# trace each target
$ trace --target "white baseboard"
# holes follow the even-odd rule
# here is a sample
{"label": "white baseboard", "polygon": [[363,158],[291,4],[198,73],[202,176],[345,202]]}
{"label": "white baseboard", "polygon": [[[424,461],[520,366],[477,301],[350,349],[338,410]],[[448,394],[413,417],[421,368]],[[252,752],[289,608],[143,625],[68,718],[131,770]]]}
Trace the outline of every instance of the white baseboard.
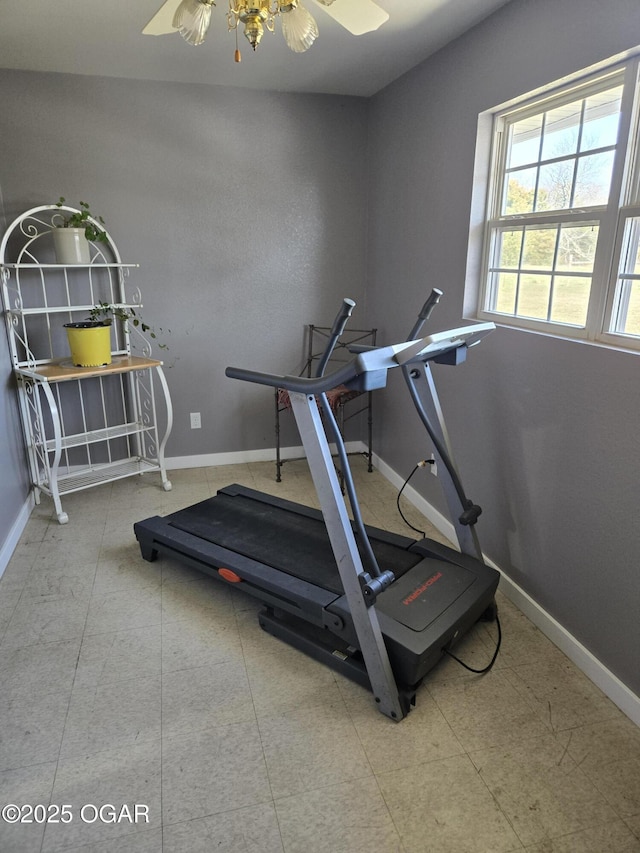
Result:
{"label": "white baseboard", "polygon": [[10,560],[28,521],[34,505],[33,497],[30,495],[25,502],[11,528],[11,529],[0,550],[0,576],[1,578]]}
{"label": "white baseboard", "polygon": [[167,470],[174,470],[190,468],[209,467],[256,462],[272,461],[276,458],[274,449],[248,451],[226,452],[188,456],[166,457],[165,462]]}
{"label": "white baseboard", "polygon": [[[169,457],[165,459],[167,470],[174,470],[188,468],[208,467],[257,462],[271,462],[275,465],[276,452],[275,448],[265,448],[267,449],[217,453],[189,456]],[[305,458],[303,446],[281,448],[281,460]],[[366,453],[366,445],[361,441],[345,442],[347,453]],[[332,453],[335,453],[335,445],[330,445]]]}
{"label": "white baseboard", "polygon": [[[503,571],[499,566],[485,556],[485,561],[501,574],[499,589],[546,636],[600,689],[636,724],[640,726],[640,698],[632,691],[585,647]],[[403,495],[445,536],[455,543],[455,526],[412,488],[409,484],[403,491]],[[405,480],[374,454],[373,461],[376,468],[395,486],[400,490]]]}
{"label": "white baseboard", "polygon": [[585,647],[520,587],[487,558],[487,563],[492,565],[500,571],[501,577],[499,589],[534,624],[598,687],[637,725],[640,726],[640,698],[609,670]]}

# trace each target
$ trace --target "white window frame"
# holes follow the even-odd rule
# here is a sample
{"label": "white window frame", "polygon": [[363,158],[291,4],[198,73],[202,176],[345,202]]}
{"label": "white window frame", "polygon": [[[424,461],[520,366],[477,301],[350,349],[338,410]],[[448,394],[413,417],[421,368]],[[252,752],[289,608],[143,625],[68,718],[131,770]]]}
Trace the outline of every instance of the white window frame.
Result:
{"label": "white window frame", "polygon": [[[640,52],[635,55],[564,83],[490,111],[480,116],[474,180],[471,225],[465,296],[465,313],[478,319],[493,321],[501,325],[624,349],[640,350],[640,334],[628,334],[615,330],[615,319],[626,292],[619,277],[626,225],[633,217],[638,219],[634,237],[640,242]],[[598,91],[617,79],[623,84],[620,118],[608,204],[550,212],[501,215],[509,124]],[[491,281],[493,234],[506,226],[556,224],[598,222],[599,230],[585,327],[509,314],[491,309]],[[640,280],[640,276],[626,275],[625,281]]]}

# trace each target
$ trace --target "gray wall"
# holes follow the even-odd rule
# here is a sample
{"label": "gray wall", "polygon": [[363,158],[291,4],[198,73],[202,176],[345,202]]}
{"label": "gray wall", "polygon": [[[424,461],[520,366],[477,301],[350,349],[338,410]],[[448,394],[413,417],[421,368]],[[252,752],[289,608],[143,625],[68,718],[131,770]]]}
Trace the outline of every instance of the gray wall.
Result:
{"label": "gray wall", "polygon": [[[144,295],[144,319],[172,331],[163,338],[170,350],[159,353],[170,366],[167,373],[177,418],[166,453],[173,457],[274,446],[272,404],[270,392],[227,380],[223,369],[230,364],[290,372],[301,362],[304,323],[330,323],[344,294],[357,300],[359,321],[364,317],[366,194],[366,103],[365,99],[259,93],[205,86],[189,86],[62,75],[0,71],[0,136],[3,140],[0,179],[7,222],[25,209],[65,197],[70,204],[85,199],[104,219],[125,260],[142,264],[132,275]],[[9,422],[2,445],[3,496],[0,541],[4,539],[28,493],[21,467],[17,464],[15,401],[8,386],[9,360],[2,356],[2,398]],[[191,432],[188,419],[190,411],[202,412],[202,430]],[[299,443],[292,431],[290,443]]]}
{"label": "gray wall", "polygon": [[[13,546],[16,532],[15,525],[26,504],[29,493],[29,480],[26,467],[27,463],[21,428],[15,381],[11,368],[11,358],[3,318],[0,333],[0,412],[0,553],[7,544],[8,549]],[[7,223],[3,210],[1,184],[0,185],[0,233],[4,233]],[[9,555],[3,554],[3,563]],[[0,574],[4,567],[0,563]]]}
{"label": "gray wall", "polygon": [[[3,369],[0,390],[0,471],[0,551],[9,536],[27,499],[29,488],[24,447],[22,439],[14,378],[10,371]],[[11,365],[7,339],[4,332],[0,329],[0,365]]]}
{"label": "gray wall", "polygon": [[[640,494],[640,447],[637,430],[640,421],[639,356],[503,328],[491,335],[460,368],[438,367],[437,376],[459,464],[469,495],[485,508],[478,527],[485,552],[636,693],[640,693],[640,632],[638,628],[640,528],[637,517]],[[370,271],[367,300],[386,340],[403,336],[432,285],[446,291],[431,329],[461,324],[477,119],[480,112],[640,43],[640,7],[635,0],[514,0],[489,19],[376,96],[371,102],[370,121],[372,192],[370,203]],[[379,397],[377,447],[382,458],[403,475],[424,455],[417,422],[408,422],[404,390],[395,375],[387,392]],[[444,512],[436,479],[425,474],[413,481],[420,492]]]}

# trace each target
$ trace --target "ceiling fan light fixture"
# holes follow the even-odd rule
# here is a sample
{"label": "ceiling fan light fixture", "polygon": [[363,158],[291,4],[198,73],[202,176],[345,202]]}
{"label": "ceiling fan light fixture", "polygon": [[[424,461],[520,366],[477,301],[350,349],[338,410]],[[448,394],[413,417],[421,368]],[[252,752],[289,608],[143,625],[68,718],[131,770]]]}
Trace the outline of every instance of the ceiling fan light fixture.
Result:
{"label": "ceiling fan light fixture", "polygon": [[264,27],[260,16],[255,15],[247,18],[244,23],[244,34],[254,51],[255,51],[262,38],[264,31]]}
{"label": "ceiling fan light fixture", "polygon": [[[287,45],[293,52],[303,52],[308,50],[318,37],[318,27],[313,17],[302,4],[301,0],[227,0],[229,8],[226,17],[229,31],[235,30],[236,40],[235,60],[240,62],[240,53],[238,47],[238,29],[242,24],[245,35],[254,51],[261,40],[265,29],[274,32],[276,19],[280,17],[283,24],[283,34]],[[163,4],[143,29],[143,34],[158,36],[179,31],[184,39],[193,46],[203,42],[210,26],[212,9],[217,0],[164,0]],[[389,15],[373,0],[340,0],[315,0],[329,16],[355,36],[373,32],[389,19]]]}
{"label": "ceiling fan light fixture", "polygon": [[215,0],[182,0],[175,13],[173,20],[173,25],[187,42],[195,46],[202,44],[209,28],[212,8],[215,4]]}
{"label": "ceiling fan light fixture", "polygon": [[265,23],[269,29],[273,28],[272,22],[273,16],[268,0],[240,0],[233,12],[236,14],[238,21],[244,25],[244,34],[254,51],[255,51],[263,36]]}
{"label": "ceiling fan light fixture", "polygon": [[281,5],[282,25],[283,34],[288,47],[294,52],[301,53],[309,49],[318,36],[318,28],[315,20],[305,7],[297,0],[293,0],[285,5]]}

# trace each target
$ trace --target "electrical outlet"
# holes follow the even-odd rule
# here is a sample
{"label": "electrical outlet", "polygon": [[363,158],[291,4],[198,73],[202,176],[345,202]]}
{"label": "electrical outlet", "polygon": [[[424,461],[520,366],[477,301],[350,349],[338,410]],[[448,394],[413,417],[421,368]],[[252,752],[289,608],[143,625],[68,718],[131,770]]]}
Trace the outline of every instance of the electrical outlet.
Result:
{"label": "electrical outlet", "polygon": [[201,412],[191,412],[190,417],[191,429],[201,429]]}
{"label": "electrical outlet", "polygon": [[432,453],[430,457],[431,461],[432,459],[432,464],[429,465],[430,470],[433,475],[437,477],[438,474],[437,469],[437,463],[436,463],[434,454]]}

